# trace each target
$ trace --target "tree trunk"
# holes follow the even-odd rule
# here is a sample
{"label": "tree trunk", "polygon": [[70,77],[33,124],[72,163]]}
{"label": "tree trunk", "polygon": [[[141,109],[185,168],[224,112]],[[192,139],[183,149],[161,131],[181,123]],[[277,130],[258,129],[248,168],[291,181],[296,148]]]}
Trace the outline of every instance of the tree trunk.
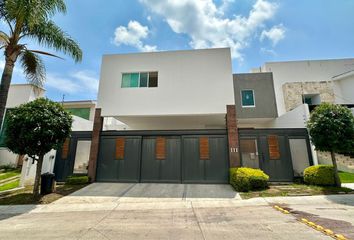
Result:
{"label": "tree trunk", "polygon": [[36,173],[34,185],[33,190],[33,195],[36,200],[39,196],[39,189],[40,183],[41,173],[43,162],[44,155],[40,155],[37,161]]}
{"label": "tree trunk", "polygon": [[338,172],[337,165],[336,161],[335,154],[332,150],[331,152],[332,164],[333,164],[334,170],[335,184],[337,187],[341,187],[341,183]]}
{"label": "tree trunk", "polygon": [[0,126],[2,126],[2,122],[4,117],[5,110],[8,94],[11,81],[14,67],[14,61],[11,59],[7,57],[6,58],[5,66],[4,68],[1,80],[0,89]]}

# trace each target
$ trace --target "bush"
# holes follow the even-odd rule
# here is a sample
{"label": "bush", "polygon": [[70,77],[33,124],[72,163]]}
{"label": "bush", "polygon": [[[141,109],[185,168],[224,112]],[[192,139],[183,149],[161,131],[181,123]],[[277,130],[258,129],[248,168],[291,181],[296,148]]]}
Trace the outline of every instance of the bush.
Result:
{"label": "bush", "polygon": [[0,166],[0,170],[4,170],[5,172],[17,169],[15,165],[13,164],[5,164],[7,165],[2,165]]}
{"label": "bush", "polygon": [[268,184],[269,176],[259,169],[255,169],[251,168],[242,167],[240,168],[231,168],[230,171],[230,183],[237,191],[246,192],[252,190],[258,190],[267,188]]}
{"label": "bush", "polygon": [[89,180],[88,176],[70,176],[67,178],[65,183],[71,185],[86,184],[90,181]]}
{"label": "bush", "polygon": [[335,179],[334,170],[333,166],[329,165],[318,165],[314,166],[311,166],[305,169],[304,172],[304,182],[307,184],[314,185],[327,186],[331,186],[335,185]]}

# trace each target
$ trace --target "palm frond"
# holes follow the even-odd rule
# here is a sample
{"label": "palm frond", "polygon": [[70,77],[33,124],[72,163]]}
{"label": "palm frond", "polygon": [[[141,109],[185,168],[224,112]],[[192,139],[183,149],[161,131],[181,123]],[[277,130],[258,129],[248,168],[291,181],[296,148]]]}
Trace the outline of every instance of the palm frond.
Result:
{"label": "palm frond", "polygon": [[82,61],[82,51],[77,43],[68,35],[57,26],[54,22],[50,21],[45,21],[47,22],[42,22],[34,27],[33,29],[28,29],[28,33],[26,35],[31,38],[37,40],[39,44],[50,48],[54,48],[56,51],[60,51],[71,56],[76,62]]}
{"label": "palm frond", "polygon": [[7,0],[3,1],[3,5],[2,10],[0,7],[1,17],[10,22],[15,22],[20,26],[24,25],[31,29],[36,25],[41,22],[46,21],[51,17],[57,12],[66,13],[66,6],[64,0]]}
{"label": "palm frond", "polygon": [[64,60],[63,58],[54,54],[48,52],[37,50],[32,50],[28,49],[28,51],[32,51],[31,52],[40,54],[54,57]]}
{"label": "palm frond", "polygon": [[10,38],[9,37],[5,32],[1,31],[0,32],[0,45],[6,45],[10,42]]}
{"label": "palm frond", "polygon": [[20,55],[20,59],[22,67],[26,76],[27,80],[31,83],[39,87],[42,87],[44,83],[45,79],[45,67],[43,63],[43,62],[39,56],[31,51],[27,50],[23,50]]}

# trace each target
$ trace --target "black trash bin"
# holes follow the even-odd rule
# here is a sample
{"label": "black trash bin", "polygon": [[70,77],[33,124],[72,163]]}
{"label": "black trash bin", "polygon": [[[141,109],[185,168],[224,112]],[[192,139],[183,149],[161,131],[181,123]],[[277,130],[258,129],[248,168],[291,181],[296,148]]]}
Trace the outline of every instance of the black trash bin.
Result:
{"label": "black trash bin", "polygon": [[41,195],[45,195],[53,192],[54,191],[55,179],[55,174],[47,172],[41,175],[41,186],[40,191]]}

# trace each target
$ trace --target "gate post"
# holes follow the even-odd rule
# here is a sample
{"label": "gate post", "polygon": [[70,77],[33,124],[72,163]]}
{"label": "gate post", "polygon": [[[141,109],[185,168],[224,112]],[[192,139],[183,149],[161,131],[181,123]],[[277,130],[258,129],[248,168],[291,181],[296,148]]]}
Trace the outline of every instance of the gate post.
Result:
{"label": "gate post", "polygon": [[102,130],[103,123],[103,119],[101,116],[101,111],[100,107],[95,109],[95,114],[93,126],[92,135],[91,145],[90,152],[88,168],[88,176],[90,180],[90,182],[94,182],[96,177],[96,171],[98,154],[99,150],[100,138],[100,134]]}
{"label": "gate post", "polygon": [[239,143],[238,132],[236,114],[236,110],[235,105],[227,105],[227,110],[226,121],[228,137],[229,155],[229,161],[230,167],[240,167],[241,165],[239,149]]}

